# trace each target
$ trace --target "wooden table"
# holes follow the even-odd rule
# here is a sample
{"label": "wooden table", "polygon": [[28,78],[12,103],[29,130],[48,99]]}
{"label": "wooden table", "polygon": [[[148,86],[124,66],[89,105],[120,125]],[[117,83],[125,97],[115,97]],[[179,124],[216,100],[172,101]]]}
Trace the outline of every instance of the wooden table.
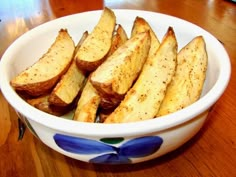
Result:
{"label": "wooden table", "polygon": [[112,8],[117,8],[140,9],[164,13],[185,19],[196,24],[210,32],[222,42],[229,54],[232,64],[232,76],[227,90],[216,104],[210,113],[207,123],[195,137],[180,148],[160,158],[139,164],[111,166],[89,164],[72,159],[62,155],[49,148],[37,139],[36,140],[27,129],[22,140],[18,140],[18,119],[13,109],[8,104],[0,92],[0,177],[69,177],[73,176],[82,177],[142,177],[148,176],[151,177],[157,176],[170,177],[174,176],[187,177],[193,176],[198,177],[202,176],[207,177],[231,177],[236,176],[236,106],[235,106],[236,94],[236,4],[222,0],[199,0],[195,1],[187,0],[183,1],[165,0],[136,0],[132,1],[128,0],[107,0],[103,1],[99,0],[92,0],[88,1],[80,0],[5,0],[0,2],[0,56],[13,41],[25,32],[47,21],[63,16],[88,10],[101,9],[105,6]]}

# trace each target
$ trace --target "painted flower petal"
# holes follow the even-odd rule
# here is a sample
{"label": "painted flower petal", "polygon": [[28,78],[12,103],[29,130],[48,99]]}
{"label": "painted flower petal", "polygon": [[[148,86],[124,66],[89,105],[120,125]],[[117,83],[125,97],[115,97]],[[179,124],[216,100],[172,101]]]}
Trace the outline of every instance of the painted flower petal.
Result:
{"label": "painted flower petal", "polygon": [[120,156],[120,155],[112,153],[108,153],[110,154],[106,154],[98,156],[92,159],[91,158],[89,162],[93,163],[108,164],[124,164],[131,163],[131,160],[128,158],[124,156]]}
{"label": "painted flower petal", "polygon": [[161,137],[155,136],[145,136],[147,137],[142,137],[133,139],[126,142],[120,147],[119,155],[124,156],[131,157],[141,157],[153,154],[154,153],[158,150],[163,142],[163,140]]}
{"label": "painted flower petal", "polygon": [[76,137],[65,135],[59,134],[55,134],[54,137],[54,139],[57,145],[64,150],[70,152],[80,154],[93,154],[109,152],[116,152],[115,147],[110,146],[101,142],[94,140]]}

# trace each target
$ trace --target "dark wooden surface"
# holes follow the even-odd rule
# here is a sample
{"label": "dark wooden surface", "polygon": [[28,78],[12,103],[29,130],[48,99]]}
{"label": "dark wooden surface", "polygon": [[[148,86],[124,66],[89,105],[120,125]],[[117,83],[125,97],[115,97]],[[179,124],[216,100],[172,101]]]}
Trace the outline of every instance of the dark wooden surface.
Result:
{"label": "dark wooden surface", "polygon": [[236,96],[236,62],[236,5],[227,1],[221,0],[186,0],[182,1],[166,0],[118,0],[92,0],[88,1],[78,0],[4,0],[0,2],[0,58],[6,49],[14,40],[25,32],[47,21],[63,16],[90,10],[101,9],[105,6],[112,8],[140,9],[164,13],[185,19],[196,24],[210,32],[222,42],[229,54],[232,64],[232,78],[226,91],[210,112],[208,121],[198,134],[183,146],[175,151],[168,154],[160,158],[139,164],[112,166],[87,164],[64,156],[50,149],[37,139],[27,130],[22,140],[18,140],[18,122],[16,114],[0,93],[0,177],[70,177],[74,176],[81,177],[142,177],[146,176],[153,177],[209,177],[232,177],[236,176],[236,108],[235,104]]}

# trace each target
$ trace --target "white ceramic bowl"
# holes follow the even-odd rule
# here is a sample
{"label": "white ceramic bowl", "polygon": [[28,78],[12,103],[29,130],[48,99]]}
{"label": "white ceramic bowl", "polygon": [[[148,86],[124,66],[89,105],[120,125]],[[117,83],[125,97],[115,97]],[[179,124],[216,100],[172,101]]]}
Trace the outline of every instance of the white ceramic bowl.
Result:
{"label": "white ceramic bowl", "polygon": [[67,28],[76,44],[79,39],[85,30],[91,31],[100,17],[101,11],[95,11],[72,15],[54,20],[37,27],[26,33],[16,40],[7,50],[1,59],[0,70],[0,83],[2,92],[6,99],[28,126],[32,133],[40,139],[44,143],[53,149],[67,156],[86,162],[111,164],[132,163],[140,162],[155,158],[167,153],[177,148],[183,144],[196,134],[203,125],[207,117],[208,111],[223,93],[229,81],[231,68],[229,58],[224,48],[218,40],[206,31],[196,25],[174,17],[158,13],[135,10],[114,10],[117,17],[117,22],[123,25],[128,35],[131,30],[133,22],[136,16],[140,16],[144,18],[148,21],[159,38],[161,39],[169,26],[173,27],[178,41],[179,49],[185,45],[197,35],[202,35],[205,40],[209,59],[208,64],[207,76],[201,98],[198,101],[184,109],[160,118],[132,123],[110,124],[83,123],[53,116],[36,109],[25,102],[14,90],[8,82],[18,73],[36,61],[49,47],[54,40],[58,32],[62,28]]}

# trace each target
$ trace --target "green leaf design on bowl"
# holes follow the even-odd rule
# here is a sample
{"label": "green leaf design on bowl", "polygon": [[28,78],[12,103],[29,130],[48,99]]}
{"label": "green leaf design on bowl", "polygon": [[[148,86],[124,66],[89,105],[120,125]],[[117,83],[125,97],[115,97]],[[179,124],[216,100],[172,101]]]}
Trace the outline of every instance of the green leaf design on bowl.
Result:
{"label": "green leaf design on bowl", "polygon": [[116,138],[101,138],[100,141],[101,141],[108,144],[117,144],[122,142],[123,140],[124,142],[124,138],[122,137],[118,137]]}

